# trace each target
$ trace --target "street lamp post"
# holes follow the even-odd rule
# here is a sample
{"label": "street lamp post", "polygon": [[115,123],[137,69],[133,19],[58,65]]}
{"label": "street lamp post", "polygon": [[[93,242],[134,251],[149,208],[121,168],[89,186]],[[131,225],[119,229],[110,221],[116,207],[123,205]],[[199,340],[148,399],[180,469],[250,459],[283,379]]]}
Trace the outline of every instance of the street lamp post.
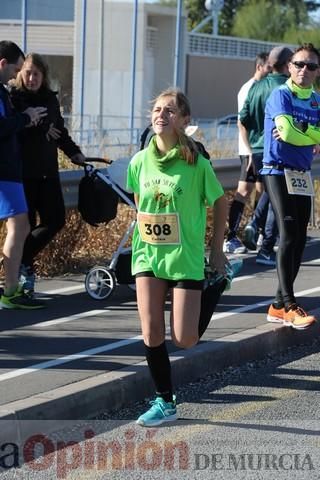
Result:
{"label": "street lamp post", "polygon": [[81,30],[81,38],[80,40],[81,44],[80,49],[81,53],[80,66],[80,106],[79,110],[80,116],[80,123],[81,137],[83,133],[83,126],[84,104],[84,88],[85,68],[85,64],[86,42],[86,24],[87,4],[87,0],[82,0],[82,7]]}
{"label": "street lamp post", "polygon": [[27,0],[22,0],[21,7],[22,27],[22,49],[25,53],[27,49],[27,4]]}
{"label": "street lamp post", "polygon": [[177,5],[176,28],[175,49],[174,72],[174,77],[173,84],[176,88],[179,84],[180,80],[180,61],[181,39],[181,32],[182,10],[182,0],[178,0]]}
{"label": "street lamp post", "polygon": [[134,6],[132,26],[132,38],[131,61],[131,91],[129,127],[130,131],[130,146],[133,142],[133,134],[135,111],[135,92],[136,70],[137,44],[137,39],[138,17],[138,0],[134,0]]}
{"label": "street lamp post", "polygon": [[218,21],[219,15],[224,5],[224,0],[206,0],[205,3],[205,8],[209,11],[211,12],[212,20],[212,34],[214,35],[218,35]]}

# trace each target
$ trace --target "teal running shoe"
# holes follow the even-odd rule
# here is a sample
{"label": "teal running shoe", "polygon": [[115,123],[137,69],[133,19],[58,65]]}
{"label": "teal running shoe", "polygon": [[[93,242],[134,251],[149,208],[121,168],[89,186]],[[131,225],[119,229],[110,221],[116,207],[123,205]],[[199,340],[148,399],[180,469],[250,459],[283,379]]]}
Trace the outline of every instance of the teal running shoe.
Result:
{"label": "teal running shoe", "polygon": [[136,423],[142,426],[148,427],[152,427],[160,425],[166,422],[174,421],[177,419],[176,406],[176,398],[177,397],[173,396],[173,402],[166,402],[160,397],[156,397],[156,399],[150,402],[151,408],[147,412],[143,414],[137,419]]}
{"label": "teal running shoe", "polygon": [[225,280],[227,281],[224,290],[228,290],[231,288],[231,284],[234,277],[239,273],[243,266],[243,262],[242,259],[234,258],[229,260],[229,262],[226,266],[226,274],[219,274],[216,270],[215,272],[211,272],[208,262],[206,262],[205,271],[205,286],[209,285],[210,286],[219,284]]}

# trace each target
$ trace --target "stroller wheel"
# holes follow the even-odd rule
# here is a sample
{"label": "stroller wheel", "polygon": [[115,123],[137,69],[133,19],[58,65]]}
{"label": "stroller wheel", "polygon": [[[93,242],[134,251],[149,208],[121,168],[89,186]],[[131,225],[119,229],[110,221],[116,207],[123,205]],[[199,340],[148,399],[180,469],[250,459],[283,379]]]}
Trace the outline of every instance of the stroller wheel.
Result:
{"label": "stroller wheel", "polygon": [[102,300],[108,298],[116,287],[116,278],[114,272],[107,267],[101,266],[95,266],[86,274],[85,281],[85,286],[86,290],[90,297],[96,300]]}

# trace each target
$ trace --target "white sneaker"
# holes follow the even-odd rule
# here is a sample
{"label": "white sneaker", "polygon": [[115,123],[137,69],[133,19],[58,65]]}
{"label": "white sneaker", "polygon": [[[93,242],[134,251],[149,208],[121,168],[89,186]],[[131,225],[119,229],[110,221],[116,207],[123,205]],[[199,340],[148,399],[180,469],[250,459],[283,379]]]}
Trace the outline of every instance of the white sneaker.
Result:
{"label": "white sneaker", "polygon": [[257,248],[261,248],[261,247],[263,243],[263,238],[264,238],[262,233],[260,233],[258,237],[257,244]]}

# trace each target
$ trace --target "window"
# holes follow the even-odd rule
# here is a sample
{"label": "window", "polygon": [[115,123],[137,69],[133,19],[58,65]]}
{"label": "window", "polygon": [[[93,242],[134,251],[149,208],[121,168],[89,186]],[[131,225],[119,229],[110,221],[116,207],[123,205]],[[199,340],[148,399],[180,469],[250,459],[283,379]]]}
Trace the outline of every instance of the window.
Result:
{"label": "window", "polygon": [[[74,21],[74,0],[26,0],[27,10],[27,17],[29,20],[56,21]],[[21,19],[22,13],[22,0],[1,0],[0,16],[0,20],[14,20]]]}

